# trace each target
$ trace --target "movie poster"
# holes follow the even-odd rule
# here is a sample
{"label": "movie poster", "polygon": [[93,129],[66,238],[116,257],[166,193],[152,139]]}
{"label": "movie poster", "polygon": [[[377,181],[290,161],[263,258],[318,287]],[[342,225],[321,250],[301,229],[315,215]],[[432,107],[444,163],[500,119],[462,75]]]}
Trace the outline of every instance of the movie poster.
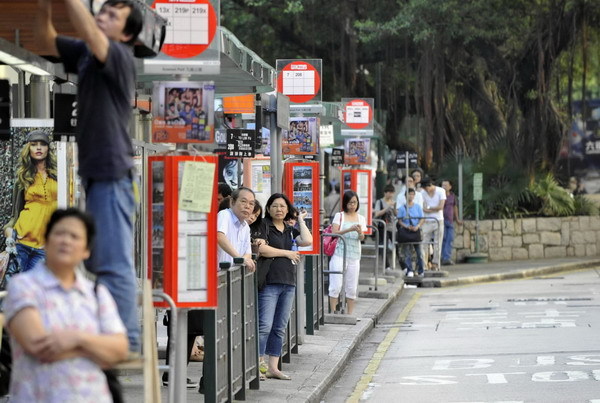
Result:
{"label": "movie poster", "polygon": [[152,142],[167,143],[212,143],[214,136],[214,100],[215,88],[213,82],[156,82],[154,85],[152,111],[154,117],[152,127]]}
{"label": "movie poster", "polygon": [[289,130],[284,130],[282,143],[284,155],[308,155],[317,154],[319,141],[318,137],[319,131],[319,119],[315,117],[296,117],[294,118],[290,118]]}
{"label": "movie poster", "polygon": [[357,138],[353,139],[345,139],[345,153],[344,160],[345,164],[352,165],[361,165],[370,163],[370,139]]}

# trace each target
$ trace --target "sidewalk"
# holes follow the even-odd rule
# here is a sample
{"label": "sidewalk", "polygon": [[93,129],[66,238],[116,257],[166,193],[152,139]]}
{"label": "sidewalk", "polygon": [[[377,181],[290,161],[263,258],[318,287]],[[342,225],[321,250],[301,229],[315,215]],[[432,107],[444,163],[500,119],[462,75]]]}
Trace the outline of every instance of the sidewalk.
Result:
{"label": "sidewalk", "polygon": [[[260,383],[260,390],[247,390],[246,395],[246,402],[319,402],[326,391],[337,379],[356,349],[374,327],[389,306],[394,303],[404,288],[404,282],[398,271],[384,277],[388,284],[379,283],[378,292],[374,294],[374,286],[360,285],[359,289],[363,294],[370,292],[375,298],[358,298],[355,313],[360,320],[354,325],[324,324],[312,335],[305,336],[303,344],[299,346],[299,354],[292,355],[292,363],[283,364],[283,371],[292,377],[291,381],[268,380]],[[600,266],[600,258],[567,258],[557,259],[499,262],[475,264],[459,264],[452,266],[443,266],[443,270],[447,272],[447,277],[425,277],[422,281],[424,287],[443,287],[540,276],[566,271],[590,268]],[[142,390],[141,376],[121,377],[128,402],[141,402]],[[364,259],[361,266],[361,282],[373,277],[374,259]],[[201,374],[201,363],[191,362],[188,368],[188,376],[196,382]],[[189,389],[186,397],[189,402],[203,401],[203,396],[198,393],[197,389]],[[163,401],[166,401],[167,389],[162,387]]]}

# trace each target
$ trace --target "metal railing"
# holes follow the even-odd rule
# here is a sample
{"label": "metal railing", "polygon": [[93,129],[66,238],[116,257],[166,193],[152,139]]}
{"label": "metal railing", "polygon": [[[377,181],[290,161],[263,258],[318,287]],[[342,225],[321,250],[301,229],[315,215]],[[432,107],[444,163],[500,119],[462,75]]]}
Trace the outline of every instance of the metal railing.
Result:
{"label": "metal railing", "polygon": [[246,388],[258,389],[259,387],[257,294],[256,277],[253,272],[249,272],[241,262],[235,259],[235,265],[228,268],[221,263],[222,270],[218,273],[218,306],[216,310],[204,310],[204,324],[205,352],[203,370],[205,402],[230,402],[234,400],[244,400]]}
{"label": "metal railing", "polygon": [[[346,265],[347,257],[346,259],[347,251],[346,244],[346,240],[344,236],[340,234],[335,234],[329,233],[325,234],[321,232],[320,235],[321,238],[320,259],[321,268],[324,267],[324,263],[323,238],[326,237],[332,237],[339,238],[338,243],[341,239],[343,246],[343,250],[342,271],[335,271],[327,270],[321,270],[321,275],[329,274],[342,275],[342,286],[339,297],[340,309],[340,313],[345,313],[346,307],[344,284]],[[331,313],[331,308],[330,306],[328,312]]]}

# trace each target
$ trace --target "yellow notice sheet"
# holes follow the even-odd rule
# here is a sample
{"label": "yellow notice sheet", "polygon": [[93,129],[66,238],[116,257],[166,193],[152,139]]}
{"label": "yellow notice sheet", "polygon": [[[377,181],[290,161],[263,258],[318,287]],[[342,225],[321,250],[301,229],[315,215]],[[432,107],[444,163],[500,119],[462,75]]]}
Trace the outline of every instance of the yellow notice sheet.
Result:
{"label": "yellow notice sheet", "polygon": [[184,167],[179,196],[179,209],[196,212],[210,212],[212,200],[215,169],[215,164],[204,162],[186,161]]}

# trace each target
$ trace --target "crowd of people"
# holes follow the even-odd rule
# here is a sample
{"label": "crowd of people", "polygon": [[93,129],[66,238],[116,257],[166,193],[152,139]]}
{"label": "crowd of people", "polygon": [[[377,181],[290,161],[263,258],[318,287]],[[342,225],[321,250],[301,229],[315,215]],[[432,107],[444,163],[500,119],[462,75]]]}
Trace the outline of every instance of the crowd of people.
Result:
{"label": "crowd of people", "polygon": [[[415,270],[412,263],[413,252],[416,257],[416,267],[417,275],[423,276],[425,270],[440,270],[440,265],[453,265],[452,256],[452,246],[454,238],[454,224],[463,225],[459,217],[457,199],[452,190],[452,182],[446,179],[442,180],[439,187],[428,177],[426,177],[421,169],[417,168],[403,178],[402,183],[395,200],[395,205],[389,205],[396,188],[391,184],[385,187],[385,197],[377,202],[383,207],[375,209],[375,217],[382,215],[382,211],[389,213],[394,213],[397,218],[397,228],[398,232],[406,231],[422,233],[416,240],[403,242],[398,236],[397,241],[397,247],[399,251],[400,263],[407,277],[413,277]],[[388,226],[388,237],[393,237]],[[386,223],[392,220],[387,218]]]}

